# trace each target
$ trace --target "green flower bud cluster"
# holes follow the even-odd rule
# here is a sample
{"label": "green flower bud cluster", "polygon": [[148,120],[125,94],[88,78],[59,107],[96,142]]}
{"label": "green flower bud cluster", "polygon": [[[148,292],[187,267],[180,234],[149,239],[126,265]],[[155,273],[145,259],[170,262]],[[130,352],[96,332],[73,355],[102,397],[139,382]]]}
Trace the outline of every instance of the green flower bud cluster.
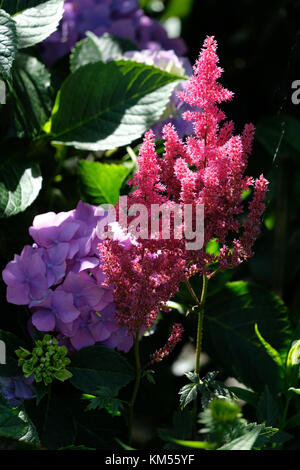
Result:
{"label": "green flower bud cluster", "polygon": [[21,347],[21,348],[15,351],[15,352],[18,357],[18,363],[22,368],[25,377],[30,377],[33,373],[35,382],[42,382],[46,385],[50,384],[55,379],[62,381],[69,379],[72,375],[66,368],[71,362],[67,355],[68,351],[65,346],[59,346],[57,339],[49,335],[45,335],[42,340],[36,340],[34,349],[31,352]]}

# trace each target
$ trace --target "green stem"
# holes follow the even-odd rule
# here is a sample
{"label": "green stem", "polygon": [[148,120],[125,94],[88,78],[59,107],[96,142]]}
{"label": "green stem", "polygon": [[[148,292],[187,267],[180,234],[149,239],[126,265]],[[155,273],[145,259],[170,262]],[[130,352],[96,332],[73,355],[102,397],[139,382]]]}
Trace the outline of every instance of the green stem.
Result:
{"label": "green stem", "polygon": [[134,406],[139,388],[141,379],[142,370],[140,358],[139,345],[139,332],[137,331],[135,339],[134,350],[135,354],[136,370],[136,378],[133,392],[129,405],[129,436],[128,440],[130,446],[132,442],[133,419]]}
{"label": "green stem", "polygon": [[[196,350],[196,354],[195,367],[194,372],[199,375],[200,369],[200,356],[202,347],[203,331],[204,309],[207,291],[208,281],[208,277],[203,273],[203,280],[201,296],[200,301],[194,292],[193,298],[197,300],[197,306],[198,320],[197,329]],[[196,439],[197,414],[197,396],[194,401],[193,408],[193,434]]]}
{"label": "green stem", "polygon": [[194,372],[198,374],[199,374],[200,370],[200,357],[202,346],[203,331],[204,309],[205,302],[207,290],[208,280],[207,276],[204,273],[203,277],[203,281],[201,297],[200,301],[198,305],[198,323],[197,330],[196,353],[196,359],[195,368]]}

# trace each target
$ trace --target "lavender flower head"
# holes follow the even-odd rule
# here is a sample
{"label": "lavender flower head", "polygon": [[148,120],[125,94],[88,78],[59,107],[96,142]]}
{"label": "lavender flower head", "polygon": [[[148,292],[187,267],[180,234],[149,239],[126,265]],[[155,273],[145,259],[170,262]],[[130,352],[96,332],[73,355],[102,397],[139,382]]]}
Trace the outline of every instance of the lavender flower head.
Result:
{"label": "lavender flower head", "polygon": [[64,5],[65,11],[59,29],[48,38],[42,45],[42,55],[43,59],[47,65],[51,65],[71,50],[79,39],[84,38],[87,31],[91,31],[100,36],[106,32],[119,37],[128,39],[135,43],[139,48],[144,49],[156,50],[161,48],[166,49],[173,49],[178,55],[184,55],[186,48],[184,43],[180,38],[172,39],[169,38],[165,29],[157,21],[146,16],[143,10],[139,8],[139,4],[138,0],[66,0]]}
{"label": "lavender flower head", "polygon": [[57,214],[51,212],[36,216],[29,231],[35,243],[31,246],[25,246],[20,256],[15,255],[14,260],[8,263],[2,274],[7,287],[7,301],[19,305],[27,305],[31,312],[29,327],[44,332],[57,332],[59,340],[72,351],[98,343],[127,352],[132,347],[133,339],[124,328],[120,329],[114,314],[116,309],[113,300],[112,289],[105,286],[105,275],[99,266],[100,258],[97,246],[101,242],[96,233],[96,227],[100,217],[95,214],[96,207],[80,201],[75,210]]}

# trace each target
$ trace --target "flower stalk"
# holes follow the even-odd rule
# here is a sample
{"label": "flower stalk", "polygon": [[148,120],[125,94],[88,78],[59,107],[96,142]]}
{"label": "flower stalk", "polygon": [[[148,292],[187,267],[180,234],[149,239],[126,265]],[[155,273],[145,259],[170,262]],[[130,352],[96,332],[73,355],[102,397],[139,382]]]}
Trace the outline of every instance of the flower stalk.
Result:
{"label": "flower stalk", "polygon": [[128,436],[128,442],[130,446],[132,442],[133,420],[134,406],[139,389],[141,380],[142,370],[140,358],[139,341],[139,331],[136,332],[134,347],[135,358],[136,370],[136,376],[135,383],[131,399],[129,403],[129,413]]}

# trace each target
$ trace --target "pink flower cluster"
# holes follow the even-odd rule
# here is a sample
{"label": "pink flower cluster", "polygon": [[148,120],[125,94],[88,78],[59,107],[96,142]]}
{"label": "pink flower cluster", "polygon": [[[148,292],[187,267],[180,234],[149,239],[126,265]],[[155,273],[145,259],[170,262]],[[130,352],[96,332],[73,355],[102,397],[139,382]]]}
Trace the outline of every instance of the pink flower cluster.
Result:
{"label": "pink flower cluster", "polygon": [[167,342],[165,345],[150,356],[150,363],[152,364],[160,362],[172,352],[177,344],[181,339],[184,330],[183,329],[182,325],[178,324],[174,324],[172,330],[170,337],[169,337]]}
{"label": "pink flower cluster", "polygon": [[29,231],[35,243],[31,246],[25,246],[20,255],[15,255],[14,260],[8,263],[2,274],[7,287],[7,301],[19,305],[27,305],[32,313],[31,323],[37,330],[45,332],[58,332],[61,343],[66,345],[71,350],[78,350],[82,348],[99,342],[106,346],[126,351],[130,349],[133,343],[132,336],[127,334],[127,329],[119,326],[115,316],[112,288],[104,286],[105,274],[99,267],[100,260],[97,246],[100,241],[96,234],[96,227],[100,217],[95,215],[96,207],[84,203],[80,201],[75,210],[56,214],[52,212],[36,216]]}
{"label": "pink flower cluster", "polygon": [[[139,203],[145,205],[149,210],[152,204],[166,204],[171,208],[177,205],[183,207],[187,204],[204,205],[205,216],[204,225],[204,247],[198,250],[185,250],[185,239],[152,239],[141,237],[125,249],[116,243],[107,241],[100,246],[103,262],[103,267],[108,279],[107,284],[114,284],[114,296],[117,307],[117,316],[121,325],[125,325],[131,330],[152,324],[161,306],[177,291],[179,283],[195,273],[208,275],[216,269],[232,268],[253,255],[252,246],[259,232],[260,220],[265,207],[263,202],[267,190],[268,182],[262,175],[257,179],[245,175],[248,156],[251,152],[254,128],[251,124],[246,125],[241,135],[234,135],[234,125],[232,121],[222,123],[227,116],[218,108],[219,103],[231,99],[234,94],[218,83],[222,70],[218,65],[217,44],[213,37],[207,37],[194,68],[194,74],[189,80],[183,91],[179,92],[179,98],[193,108],[183,114],[183,118],[192,123],[195,134],[182,141],[171,124],[164,126],[165,153],[161,156],[156,153],[153,131],[146,134],[138,156],[138,170],[130,183],[135,190],[129,196],[130,204]],[[248,215],[241,220],[245,209],[242,194],[253,187],[252,200],[249,205]],[[218,254],[211,255],[206,250],[206,244],[212,239],[217,239],[220,247]]]}

